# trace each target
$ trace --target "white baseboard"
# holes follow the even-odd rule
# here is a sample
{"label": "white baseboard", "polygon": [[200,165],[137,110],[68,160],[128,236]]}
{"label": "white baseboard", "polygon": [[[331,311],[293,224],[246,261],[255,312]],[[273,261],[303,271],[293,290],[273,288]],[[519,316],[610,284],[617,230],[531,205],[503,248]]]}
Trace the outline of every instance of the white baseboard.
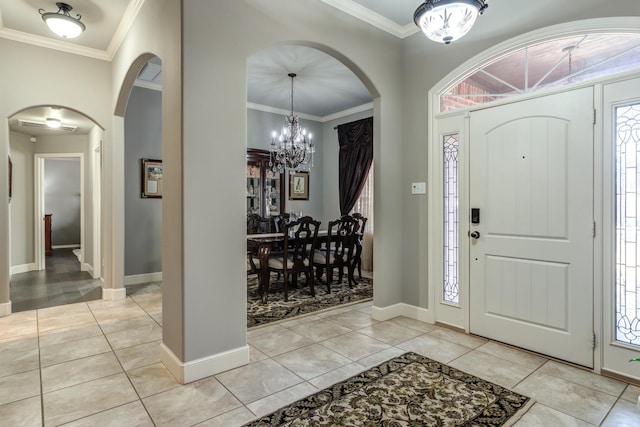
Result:
{"label": "white baseboard", "polygon": [[10,300],[8,303],[4,303],[0,304],[0,317],[2,317],[10,315],[12,312],[12,305]]}
{"label": "white baseboard", "polygon": [[52,249],[62,249],[71,248],[69,249],[81,248],[81,245],[79,244],[69,244],[67,245],[52,245]]}
{"label": "white baseboard", "polygon": [[179,360],[170,349],[161,342],[161,361],[177,380],[180,384],[186,384],[204,378],[238,367],[243,366],[249,363],[249,345],[185,363]]}
{"label": "white baseboard", "polygon": [[153,272],[155,273],[150,273],[134,275],[124,276],[124,282],[125,286],[128,285],[132,285],[153,282],[158,281],[162,281],[162,272]]}
{"label": "white baseboard", "polygon": [[30,263],[26,264],[11,266],[10,269],[10,275],[28,272],[30,271],[34,271],[37,269],[35,263]]}
{"label": "white baseboard", "polygon": [[379,307],[373,306],[371,315],[374,320],[385,321],[395,317],[402,316],[427,323],[435,323],[434,313],[430,310],[423,308],[403,303],[399,303],[386,307]]}
{"label": "white baseboard", "polygon": [[93,278],[93,269],[91,265],[87,263],[81,263],[81,271],[85,271],[88,272]]}
{"label": "white baseboard", "polygon": [[125,287],[116,289],[112,288],[104,288],[103,284],[102,293],[102,299],[107,301],[111,301],[122,300],[126,299],[126,291]]}

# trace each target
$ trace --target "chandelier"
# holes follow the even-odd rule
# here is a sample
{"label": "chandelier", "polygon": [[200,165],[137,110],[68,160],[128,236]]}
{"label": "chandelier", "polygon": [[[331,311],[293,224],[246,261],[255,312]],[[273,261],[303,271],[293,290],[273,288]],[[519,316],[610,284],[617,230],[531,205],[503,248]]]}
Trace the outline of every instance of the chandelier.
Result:
{"label": "chandelier", "polygon": [[414,22],[423,32],[428,38],[434,41],[449,44],[453,41],[463,37],[472,27],[477,19],[478,15],[482,14],[487,7],[486,0],[427,0],[417,8],[414,14]]}
{"label": "chandelier", "polygon": [[273,130],[270,148],[270,159],[269,166],[273,172],[277,172],[282,173],[286,170],[298,171],[304,169],[308,170],[313,164],[313,155],[315,151],[311,133],[307,133],[306,129],[301,129],[298,117],[294,115],[293,106],[293,83],[296,73],[289,73],[288,75],[291,79],[291,114],[285,117],[285,123],[279,136]]}
{"label": "chandelier", "polygon": [[55,6],[59,7],[57,12],[45,12],[43,8],[38,11],[41,15],[43,20],[52,31],[63,38],[74,38],[78,36],[86,29],[85,25],[81,21],[81,15],[77,13],[77,18],[72,17],[69,12],[73,9],[72,6],[62,2],[57,2]]}

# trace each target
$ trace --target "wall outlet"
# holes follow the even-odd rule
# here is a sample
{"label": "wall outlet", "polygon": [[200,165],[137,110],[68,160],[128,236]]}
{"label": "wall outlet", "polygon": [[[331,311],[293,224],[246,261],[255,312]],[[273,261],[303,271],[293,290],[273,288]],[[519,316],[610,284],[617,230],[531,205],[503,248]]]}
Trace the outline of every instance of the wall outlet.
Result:
{"label": "wall outlet", "polygon": [[411,194],[426,194],[426,183],[424,182],[417,182],[411,184]]}

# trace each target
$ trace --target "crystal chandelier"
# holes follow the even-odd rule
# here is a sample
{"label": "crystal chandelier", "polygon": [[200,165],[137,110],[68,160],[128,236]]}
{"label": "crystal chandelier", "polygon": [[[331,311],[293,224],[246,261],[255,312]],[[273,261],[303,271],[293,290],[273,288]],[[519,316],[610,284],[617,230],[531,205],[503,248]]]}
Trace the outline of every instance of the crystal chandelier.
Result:
{"label": "crystal chandelier", "polygon": [[270,147],[270,160],[269,165],[273,172],[283,173],[286,170],[298,171],[304,169],[308,170],[313,164],[313,155],[315,151],[311,133],[307,134],[306,129],[301,129],[298,117],[294,115],[293,106],[293,81],[296,76],[295,72],[287,74],[291,79],[291,114],[285,117],[285,123],[279,137],[275,131],[273,132]]}
{"label": "crystal chandelier", "polygon": [[423,32],[428,38],[434,41],[448,44],[464,36],[472,27],[477,19],[478,15],[482,14],[487,7],[486,0],[427,0],[417,8],[414,14],[414,22]]}

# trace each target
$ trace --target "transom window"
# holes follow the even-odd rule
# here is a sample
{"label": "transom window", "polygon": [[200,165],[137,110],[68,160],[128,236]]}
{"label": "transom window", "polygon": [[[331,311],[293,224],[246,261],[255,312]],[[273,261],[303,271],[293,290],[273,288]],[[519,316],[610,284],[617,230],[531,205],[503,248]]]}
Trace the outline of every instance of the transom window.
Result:
{"label": "transom window", "polygon": [[459,82],[453,84],[440,95],[440,112],[465,108],[505,98],[578,83],[633,70],[640,69],[640,34],[607,34],[599,33],[567,37],[531,44],[488,62]]}

